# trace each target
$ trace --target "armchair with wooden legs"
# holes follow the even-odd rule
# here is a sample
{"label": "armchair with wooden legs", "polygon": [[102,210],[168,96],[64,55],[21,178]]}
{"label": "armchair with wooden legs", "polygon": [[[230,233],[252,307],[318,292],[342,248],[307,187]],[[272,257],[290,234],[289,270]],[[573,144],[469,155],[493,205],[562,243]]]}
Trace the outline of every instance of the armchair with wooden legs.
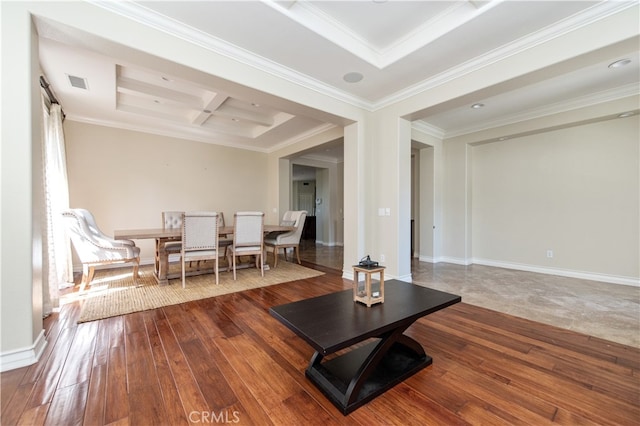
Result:
{"label": "armchair with wooden legs", "polygon": [[271,238],[267,237],[264,242],[265,250],[269,250],[273,252],[274,258],[274,268],[277,266],[279,249],[283,249],[285,258],[287,261],[287,248],[293,248],[295,252],[298,264],[301,263],[299,255],[299,245],[307,213],[306,211],[291,211],[288,217],[293,221],[296,228],[292,231],[281,233]]}
{"label": "armchair with wooden legs", "polygon": [[[93,279],[96,266],[124,263],[133,263],[133,276],[134,282],[138,276],[140,257],[140,248],[135,246],[134,242],[115,240],[102,233],[96,225],[92,214],[88,220],[85,209],[69,209],[62,212],[63,219],[69,236],[82,265],[83,271],[80,292],[84,291],[85,287],[90,284]],[[89,221],[93,222],[90,227]]]}

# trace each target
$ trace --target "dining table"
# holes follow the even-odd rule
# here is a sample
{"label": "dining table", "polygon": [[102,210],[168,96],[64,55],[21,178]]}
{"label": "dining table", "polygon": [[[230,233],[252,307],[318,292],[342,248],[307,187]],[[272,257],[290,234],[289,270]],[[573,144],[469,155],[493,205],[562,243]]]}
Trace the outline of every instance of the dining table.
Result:
{"label": "dining table", "polygon": [[[182,228],[176,228],[167,229],[163,228],[143,228],[141,229],[127,229],[114,231],[114,238],[122,240],[151,239],[155,239],[154,272],[154,276],[159,285],[168,285],[170,279],[178,278],[181,272],[169,273],[169,255],[166,249],[166,244],[173,242],[180,242],[182,237]],[[264,224],[263,229],[265,234],[272,232],[286,232],[294,230],[296,226]],[[226,236],[233,235],[234,231],[234,226],[223,226],[218,228],[219,236]],[[186,275],[194,275],[212,272],[212,270],[201,270],[189,271]]]}

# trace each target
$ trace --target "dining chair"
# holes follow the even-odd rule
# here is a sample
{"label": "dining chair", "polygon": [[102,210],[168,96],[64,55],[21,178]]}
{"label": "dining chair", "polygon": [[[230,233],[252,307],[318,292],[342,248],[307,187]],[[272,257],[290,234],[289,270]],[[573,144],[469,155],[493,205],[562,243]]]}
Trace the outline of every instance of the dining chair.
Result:
{"label": "dining chair", "polygon": [[[233,239],[229,238],[227,234],[219,235],[219,246],[221,251],[224,247],[224,258],[227,259],[227,250],[229,246],[233,244]],[[218,212],[218,222],[219,228],[226,226],[223,212]]]}
{"label": "dining chair", "polygon": [[182,286],[186,288],[186,262],[209,260],[214,260],[215,283],[219,285],[219,255],[220,257],[218,242],[218,213],[214,212],[184,212],[182,216],[182,233],[181,264]]}
{"label": "dining chair", "polygon": [[140,248],[122,241],[113,239],[102,233],[96,234],[99,229],[95,223],[90,226],[84,209],[69,209],[62,212],[63,220],[67,231],[82,265],[83,269],[80,292],[84,291],[85,287],[90,284],[94,276],[96,266],[109,265],[119,263],[133,263],[133,282],[139,277]]}
{"label": "dining chair", "polygon": [[[162,211],[162,219],[163,229],[167,230],[170,229],[181,229],[182,227],[183,216],[184,212],[182,211]],[[174,255],[174,258],[181,255],[182,245],[181,241],[170,241],[165,244],[165,250],[168,256]]]}
{"label": "dining chair", "polygon": [[[289,210],[284,212],[279,224],[282,226],[292,226],[295,224],[295,220],[292,220],[292,215],[294,211]],[[269,239],[275,239],[279,235],[288,231],[273,231],[266,234],[264,238],[266,242]]]}
{"label": "dining chair", "polygon": [[234,230],[233,243],[227,248],[227,259],[229,264],[233,269],[233,277],[236,281],[236,260],[238,256],[252,255],[256,255],[256,267],[258,267],[258,261],[261,273],[264,278],[264,237],[263,233],[264,223],[264,212],[259,212],[245,211],[235,213],[234,218]]}
{"label": "dining chair", "polygon": [[277,266],[279,249],[283,249],[285,260],[287,260],[287,248],[293,248],[297,258],[298,265],[301,263],[299,254],[299,250],[300,241],[306,218],[307,212],[303,210],[304,211],[290,211],[289,220],[292,221],[291,225],[297,227],[292,231],[285,232],[277,235],[272,238],[267,237],[264,241],[265,251],[272,250],[274,257],[274,268]]}

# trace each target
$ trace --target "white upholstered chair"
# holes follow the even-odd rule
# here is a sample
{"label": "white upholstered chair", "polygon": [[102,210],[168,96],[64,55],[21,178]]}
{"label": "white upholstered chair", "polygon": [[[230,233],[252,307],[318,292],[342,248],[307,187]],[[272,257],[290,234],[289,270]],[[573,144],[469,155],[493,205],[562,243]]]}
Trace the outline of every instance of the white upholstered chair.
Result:
{"label": "white upholstered chair", "polygon": [[[184,211],[162,211],[162,219],[163,229],[181,229]],[[174,258],[181,255],[182,245],[181,241],[170,241],[165,244],[165,250],[168,256],[174,255]]]}
{"label": "white upholstered chair", "polygon": [[214,260],[215,283],[219,284],[219,257],[220,255],[218,243],[218,213],[214,212],[185,212],[182,217],[182,240],[181,257],[182,285],[185,289],[185,275],[186,267],[185,263],[189,261]]}
{"label": "white upholstered chair", "polygon": [[260,267],[261,275],[264,276],[264,246],[263,242],[264,236],[263,232],[264,226],[264,212],[237,212],[234,216],[234,232],[233,243],[227,249],[227,256],[229,264],[233,269],[233,276],[236,281],[236,260],[238,256],[252,255],[256,255],[256,267]]}
{"label": "white upholstered chair", "polygon": [[109,241],[110,244],[117,246],[135,246],[134,241],[125,239],[121,240],[116,240],[108,236],[102,232],[99,228],[93,215],[89,210],[80,208],[72,209],[84,218],[86,222],[90,232],[94,235],[95,238]]}
{"label": "white upholstered chair", "polygon": [[264,241],[265,251],[272,251],[274,256],[274,269],[277,265],[278,257],[278,252],[281,247],[284,251],[285,260],[287,260],[287,248],[293,248],[296,255],[298,264],[300,264],[299,247],[301,237],[307,213],[306,211],[292,211],[284,213],[283,220],[285,220],[285,215],[296,228],[292,231],[281,233],[273,237],[267,236]]}
{"label": "white upholstered chair", "polygon": [[69,209],[62,212],[63,220],[69,236],[83,267],[83,274],[81,283],[80,292],[84,291],[85,287],[90,284],[93,279],[96,266],[123,263],[133,263],[133,280],[137,279],[140,260],[140,248],[135,246],[134,241],[122,240],[116,240],[102,233],[96,225],[92,214],[88,220],[87,211],[83,209]]}

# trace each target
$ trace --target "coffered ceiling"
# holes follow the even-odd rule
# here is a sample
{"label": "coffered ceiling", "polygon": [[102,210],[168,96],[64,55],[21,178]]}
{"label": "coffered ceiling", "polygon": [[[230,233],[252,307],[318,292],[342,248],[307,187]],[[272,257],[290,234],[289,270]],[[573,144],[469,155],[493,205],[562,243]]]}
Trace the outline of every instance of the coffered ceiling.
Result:
{"label": "coffered ceiling", "polygon": [[[168,1],[94,2],[95,5],[206,48],[308,88],[372,111],[416,93],[459,77],[619,11],[637,7],[637,1],[503,1],[499,0],[419,1]],[[268,152],[328,128],[346,124],[343,119],[181,65],[36,17],[40,41],[41,65],[69,119],[131,129]],[[419,113],[416,122],[446,137],[599,102],[638,93],[640,71],[637,40],[603,50],[553,69],[541,70],[518,84],[495,87],[469,98],[452,100]],[[607,66],[618,59],[629,59],[627,66],[612,69]],[[485,108],[470,109],[472,103],[483,103]]]}

